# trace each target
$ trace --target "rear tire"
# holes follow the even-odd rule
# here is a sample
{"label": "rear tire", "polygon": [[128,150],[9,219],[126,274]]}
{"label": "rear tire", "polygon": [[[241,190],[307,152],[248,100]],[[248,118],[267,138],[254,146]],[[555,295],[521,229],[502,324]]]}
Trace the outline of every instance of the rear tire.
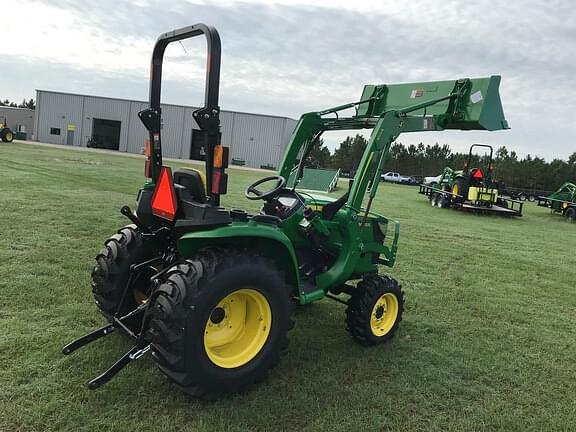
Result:
{"label": "rear tire", "polygon": [[[134,289],[127,293],[122,305],[120,305],[124,291],[130,275],[130,266],[140,263],[153,257],[151,249],[143,243],[140,230],[134,225],[128,225],[105,241],[105,246],[96,257],[96,264],[92,272],[92,290],[95,301],[99,309],[109,321],[116,312],[121,316],[136,308],[139,303],[145,301],[150,292],[150,286],[148,280],[155,271],[151,269],[145,269],[137,275],[133,282]],[[140,322],[136,320],[125,322],[131,330],[139,330]]]}
{"label": "rear tire", "polygon": [[468,185],[467,181],[463,178],[457,178],[452,186],[451,192],[454,194],[460,196],[454,196],[453,198],[455,202],[460,203],[464,202],[468,196]]}
{"label": "rear tire", "polygon": [[212,400],[224,395],[243,391],[266,377],[270,368],[279,363],[281,351],[285,350],[288,344],[287,333],[292,327],[290,289],[272,262],[256,254],[244,252],[222,253],[209,250],[169,270],[166,281],[153,294],[149,311],[150,322],[148,336],[152,343],[152,352],[161,371],[183,391],[195,397]]}
{"label": "rear tire", "polygon": [[396,280],[387,276],[368,275],[358,283],[356,290],[350,298],[346,312],[347,331],[361,345],[369,346],[384,343],[393,337],[398,328],[401,321],[404,307],[404,296],[400,286]]}
{"label": "rear tire", "polygon": [[5,143],[10,143],[13,141],[14,137],[14,135],[11,130],[6,129],[6,130],[3,131],[2,136],[2,141],[7,142]]}
{"label": "rear tire", "polygon": [[576,219],[576,208],[572,207],[570,207],[566,209],[565,214],[564,212],[566,222],[571,223],[573,223]]}

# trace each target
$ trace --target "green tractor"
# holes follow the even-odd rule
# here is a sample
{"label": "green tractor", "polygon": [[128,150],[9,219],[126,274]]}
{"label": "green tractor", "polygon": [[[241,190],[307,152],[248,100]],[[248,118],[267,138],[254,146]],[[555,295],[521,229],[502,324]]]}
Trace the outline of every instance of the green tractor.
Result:
{"label": "green tractor", "polygon": [[[493,146],[482,144],[474,144],[470,146],[468,157],[462,170],[455,170],[447,166],[438,180],[429,184],[421,185],[419,192],[428,196],[432,206],[460,208],[473,211],[488,212],[496,212],[511,215],[521,216],[523,203],[513,200],[504,198],[500,195],[499,184],[493,177]],[[470,168],[473,158],[473,152],[475,148],[485,148],[489,150],[485,157],[480,159],[484,161],[483,166]]]}
{"label": "green tractor", "polygon": [[10,143],[12,142],[14,138],[14,134],[12,130],[8,127],[7,123],[7,119],[5,116],[2,121],[0,123],[0,139],[4,142]]}
{"label": "green tractor", "polygon": [[[479,205],[489,206],[498,202],[498,184],[492,180],[493,164],[492,156],[493,154],[493,149],[490,145],[478,144],[472,144],[469,150],[468,158],[462,170],[454,170],[449,167],[445,168],[436,186],[445,191],[451,192],[453,199],[455,203],[461,203],[467,200],[475,202]],[[483,167],[470,168],[474,149],[479,147],[487,148],[490,152],[485,164]],[[442,207],[442,200],[446,195],[438,195],[433,197],[432,203]]]}
{"label": "green tractor", "polygon": [[[220,198],[227,190],[228,149],[220,145],[219,105],[220,39],[215,28],[199,24],[160,35],[155,45],[152,57],[149,107],[138,114],[149,133],[146,148],[145,174],[149,179],[139,191],[135,211],[125,206],[121,211],[131,222],[107,240],[97,259],[92,275],[92,290],[96,304],[109,324],[63,347],[64,355],[117,330],[131,337],[135,345],[109,369],[88,384],[92,390],[104,384],[126,365],[150,351],[162,372],[182,390],[196,397],[211,399],[242,390],[263,379],[287,347],[289,330],[293,327],[291,312],[295,303],[306,304],[327,298],[346,304],[346,327],[352,338],[363,345],[378,345],[393,337],[403,316],[404,297],[399,283],[390,276],[378,274],[379,266],[393,267],[396,257],[400,225],[370,210],[391,145],[401,133],[458,129],[496,130],[506,127],[498,93],[499,77],[394,85],[366,85],[360,101],[302,115],[293,133],[277,175],[262,178],[245,189],[246,199],[263,201],[259,214],[220,207]],[[192,115],[207,139],[205,175],[193,169],[172,169],[162,164],[161,114],[160,95],[164,51],[168,44],[199,35],[205,35],[208,47],[205,104]],[[349,189],[338,199],[297,191],[309,154],[325,131],[373,129]],[[345,116],[343,112],[353,110],[353,115]]]}
{"label": "green tractor", "polygon": [[537,199],[538,206],[550,208],[552,212],[560,214],[564,216],[567,222],[573,223],[576,219],[576,185],[567,181],[555,192],[546,196],[539,196]]}

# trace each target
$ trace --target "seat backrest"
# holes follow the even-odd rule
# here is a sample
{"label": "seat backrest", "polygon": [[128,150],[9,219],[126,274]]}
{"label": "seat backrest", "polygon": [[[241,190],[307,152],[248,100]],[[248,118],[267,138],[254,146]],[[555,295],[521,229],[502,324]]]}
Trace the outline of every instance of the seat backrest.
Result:
{"label": "seat backrest", "polygon": [[190,168],[179,168],[174,173],[174,183],[183,186],[187,191],[192,199],[193,200],[201,204],[206,203],[206,189],[205,180],[203,174],[198,170]]}

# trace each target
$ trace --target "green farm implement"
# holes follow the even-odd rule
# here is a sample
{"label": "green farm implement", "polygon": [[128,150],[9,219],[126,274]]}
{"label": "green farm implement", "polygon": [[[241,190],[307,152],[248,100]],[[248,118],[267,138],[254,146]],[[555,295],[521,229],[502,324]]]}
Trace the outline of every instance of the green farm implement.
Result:
{"label": "green farm implement", "polygon": [[557,213],[563,215],[568,222],[574,222],[576,219],[576,185],[572,183],[566,182],[555,192],[547,196],[539,196],[537,199],[538,206],[546,207],[551,209],[551,212]]}
{"label": "green farm implement", "polygon": [[0,139],[4,142],[10,143],[12,142],[14,138],[14,134],[12,130],[8,127],[6,117],[4,117],[2,122],[1,120],[0,123]]}
{"label": "green farm implement", "polygon": [[[125,205],[120,212],[132,222],[105,241],[92,273],[92,291],[97,306],[109,324],[63,347],[64,355],[115,331],[131,337],[135,345],[109,369],[89,383],[91,390],[101,386],[128,364],[150,351],[160,370],[181,389],[196,397],[211,399],[242,390],[263,379],[289,344],[287,335],[293,324],[291,314],[294,303],[305,304],[327,298],[346,304],[346,325],[351,337],[364,346],[387,342],[395,333],[403,316],[404,298],[398,281],[378,273],[380,266],[393,267],[397,252],[400,225],[371,209],[391,144],[404,132],[440,131],[446,129],[493,130],[506,128],[498,93],[499,77],[393,85],[365,85],[360,101],[301,115],[276,176],[264,177],[246,188],[245,198],[264,201],[259,214],[251,214],[241,209],[224,209],[219,200],[227,190],[228,149],[220,144],[219,102],[220,40],[215,28],[199,24],[160,35],[152,54],[149,107],[138,114],[150,136],[146,143],[145,175],[149,179],[139,191],[134,211]],[[205,173],[189,169],[172,169],[162,164],[162,117],[160,101],[163,57],[167,44],[202,35],[206,37],[208,50],[205,105],[192,114],[207,142]],[[373,129],[348,191],[338,198],[297,191],[312,148],[318,145],[324,131]]]}
{"label": "green farm implement", "polygon": [[[420,184],[419,193],[427,196],[433,207],[452,208],[483,213],[494,213],[512,216],[522,216],[523,202],[502,197],[499,190],[499,185],[493,178],[493,149],[490,145],[478,144],[473,144],[470,148],[467,160],[462,170],[454,170],[447,166],[438,180],[429,184]],[[471,168],[473,152],[474,148],[485,148],[489,150],[485,165],[481,167]]]}

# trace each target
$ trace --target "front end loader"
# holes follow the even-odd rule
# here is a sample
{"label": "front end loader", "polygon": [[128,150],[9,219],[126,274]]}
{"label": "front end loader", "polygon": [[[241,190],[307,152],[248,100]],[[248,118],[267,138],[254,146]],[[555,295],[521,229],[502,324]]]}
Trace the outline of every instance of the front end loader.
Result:
{"label": "front end loader", "polygon": [[[125,366],[150,351],[161,371],[182,390],[196,397],[211,399],[242,390],[263,379],[287,347],[289,330],[293,327],[291,312],[295,303],[305,304],[327,298],[346,304],[346,325],[351,337],[363,345],[377,345],[392,338],[402,318],[404,299],[399,283],[392,277],[378,273],[382,266],[393,267],[397,252],[400,225],[371,209],[391,144],[403,132],[441,131],[445,129],[494,130],[506,127],[498,94],[499,77],[410,84],[365,86],[360,101],[302,115],[293,133],[277,175],[262,178],[246,188],[245,198],[264,202],[258,214],[220,207],[220,197],[227,192],[228,149],[221,145],[218,97],[220,64],[220,39],[215,28],[199,24],[160,35],[152,54],[149,107],[138,114],[147,131],[145,173],[148,180],[138,193],[135,211],[123,206],[121,212],[132,222],[108,239],[97,257],[92,276],[92,291],[97,306],[109,324],[63,347],[65,355],[103,336],[120,331],[133,339],[135,345],[108,370],[88,384],[92,390],[104,384]],[[208,53],[205,104],[192,114],[207,143],[205,173],[190,169],[172,170],[162,163],[162,114],[160,102],[163,55],[167,44],[202,35],[207,39]],[[297,191],[309,156],[325,131],[373,129],[349,190],[337,199]]]}

